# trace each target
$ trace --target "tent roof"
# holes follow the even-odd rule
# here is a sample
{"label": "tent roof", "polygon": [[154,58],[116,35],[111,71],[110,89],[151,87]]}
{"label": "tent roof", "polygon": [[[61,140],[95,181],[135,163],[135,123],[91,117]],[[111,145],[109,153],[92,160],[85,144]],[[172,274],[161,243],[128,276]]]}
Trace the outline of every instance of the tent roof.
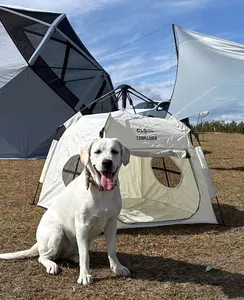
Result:
{"label": "tent roof", "polygon": [[189,134],[190,129],[184,125],[184,124],[173,117],[169,120],[160,118],[152,118],[130,113],[125,110],[112,113],[107,117],[105,128],[105,137],[115,137],[117,138],[134,153],[141,154],[143,150],[148,149],[156,155],[158,154],[162,154],[162,150],[175,149],[188,149],[188,139],[184,138]]}
{"label": "tent roof", "polygon": [[[87,107],[87,109],[82,113],[86,113],[115,110],[117,106],[114,102],[113,97],[108,98],[103,104],[103,109],[94,109],[96,105],[90,105],[95,99],[114,89],[109,75],[95,59],[84,45],[70,24],[65,14],[61,13],[33,10],[12,6],[0,5],[0,19],[7,33],[28,65],[36,72],[38,76],[48,84],[74,111],[78,111],[82,108]],[[92,93],[92,101],[86,92]]]}
{"label": "tent roof", "polygon": [[[157,150],[160,153],[165,149],[187,150],[189,146],[187,136],[190,130],[190,129],[181,122],[173,117],[171,119],[153,118],[131,113],[125,110],[121,110],[110,113],[86,115],[84,116],[78,114],[72,117],[70,122],[68,121],[63,125],[68,127],[66,131],[62,129],[63,134],[59,139],[72,146],[72,149],[70,148],[72,155],[79,154],[80,150],[94,139],[99,138],[101,130],[104,130],[104,137],[116,137],[133,152],[138,154],[142,150],[149,149],[156,155]],[[171,152],[172,155],[181,156],[185,156],[185,151],[176,153]]]}
{"label": "tent roof", "polygon": [[173,26],[178,57],[178,67],[176,80],[169,111],[175,116],[180,119],[186,118],[204,111],[212,109],[223,105],[227,103],[243,101],[244,87],[243,80],[244,58],[244,45],[221,39],[196,32],[184,29],[176,25]]}

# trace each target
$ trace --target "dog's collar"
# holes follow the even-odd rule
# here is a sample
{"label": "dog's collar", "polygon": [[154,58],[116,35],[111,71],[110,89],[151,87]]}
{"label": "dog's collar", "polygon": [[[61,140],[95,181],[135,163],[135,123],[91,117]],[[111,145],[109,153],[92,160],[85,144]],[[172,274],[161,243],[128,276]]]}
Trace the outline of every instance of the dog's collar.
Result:
{"label": "dog's collar", "polygon": [[[91,184],[95,186],[98,190],[102,191],[106,191],[105,190],[102,186],[97,184],[94,180],[89,170],[86,167],[85,171],[86,185],[86,187],[88,191],[89,187]],[[112,189],[111,189],[112,191],[117,184],[117,179],[114,184]]]}

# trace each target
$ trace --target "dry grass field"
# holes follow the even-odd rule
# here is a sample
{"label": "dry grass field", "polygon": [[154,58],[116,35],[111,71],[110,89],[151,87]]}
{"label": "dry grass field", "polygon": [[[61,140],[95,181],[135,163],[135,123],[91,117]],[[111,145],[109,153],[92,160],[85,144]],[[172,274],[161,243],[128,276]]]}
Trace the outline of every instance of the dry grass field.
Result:
{"label": "dry grass field", "polygon": [[[78,266],[67,262],[59,262],[62,272],[57,276],[53,277],[46,274],[44,268],[34,259],[18,261],[0,261],[0,299],[36,300],[51,299],[59,300],[80,299],[136,299],[140,300],[163,299],[200,299],[204,300],[219,299],[244,299],[244,135],[232,134],[220,134],[206,134],[202,142],[217,190],[223,213],[227,226],[207,225],[173,226],[157,228],[120,231],[118,235],[118,255],[123,263],[129,267],[132,273],[131,278],[117,278],[110,272],[106,255],[104,237],[100,236],[95,242],[91,252],[91,265],[94,278],[94,284],[87,287],[81,286],[76,283],[78,276]],[[42,160],[35,161],[0,161],[0,252],[4,252],[29,248],[35,242],[35,230],[43,212],[42,208],[27,204],[33,197],[43,164]],[[206,272],[207,264],[213,264],[213,270]]]}

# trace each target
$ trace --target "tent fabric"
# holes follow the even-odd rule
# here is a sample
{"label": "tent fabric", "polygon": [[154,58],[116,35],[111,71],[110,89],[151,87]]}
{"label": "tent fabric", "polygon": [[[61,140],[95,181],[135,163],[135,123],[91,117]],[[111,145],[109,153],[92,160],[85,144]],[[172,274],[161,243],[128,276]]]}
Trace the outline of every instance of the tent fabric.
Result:
{"label": "tent fabric", "polygon": [[[15,149],[13,153],[2,149],[0,143],[0,153],[7,159],[9,154],[12,157],[17,157],[21,154],[22,157],[27,157],[40,156],[43,152],[47,150],[52,140],[52,135],[57,126],[57,120],[51,116],[55,113],[60,119],[64,120],[74,113],[70,107],[67,107],[64,101],[60,101],[59,97],[53,90],[46,86],[30,68],[26,68],[0,90],[0,99],[4,98],[9,100],[7,101],[1,101],[0,120],[1,138]],[[28,81],[28,88],[26,88],[26,84]],[[16,95],[16,88],[18,91],[18,95]],[[38,89],[42,93],[37,93]]]}
{"label": "tent fabric", "polygon": [[[150,201],[148,198],[147,205],[151,206],[149,209],[144,207],[139,208],[135,205],[126,209],[126,205],[127,200],[122,199],[122,210],[118,220],[118,228],[121,229],[133,228],[162,226],[180,224],[218,224],[211,202],[211,196],[209,193],[208,184],[211,184],[206,179],[197,154],[196,149],[192,148],[190,150],[190,160],[185,160],[185,166],[191,167],[192,173],[193,174],[198,191],[198,195],[196,198],[192,198],[193,203],[188,202],[187,196],[191,195],[192,191],[187,185],[183,195],[179,193],[176,195],[173,193],[175,189],[167,189],[176,197],[175,199],[180,203],[183,208],[183,210],[178,209],[176,216],[173,210],[176,204],[171,201],[169,206],[165,205],[162,209],[162,205],[166,204],[165,199],[160,195],[161,202],[159,210],[155,209],[154,205],[154,201]],[[193,213],[190,217],[184,217],[185,212],[184,209],[185,206],[191,205]],[[194,187],[193,182],[189,182],[190,186]],[[161,220],[157,219],[161,215]],[[132,178],[134,182],[136,177]],[[121,190],[123,196],[123,187]],[[194,205],[196,209],[194,213]],[[171,218],[169,214],[171,211]],[[163,194],[167,197],[168,195]],[[179,189],[178,185],[177,189]]]}
{"label": "tent fabric", "polygon": [[[128,166],[123,168],[120,172],[122,197],[123,199],[123,214],[118,218],[126,223],[136,221],[128,219],[124,211],[130,212],[134,212],[134,208],[142,214],[150,217],[151,221],[165,221],[190,218],[197,210],[199,205],[199,195],[192,170],[187,159],[181,159],[171,158],[178,166],[182,173],[182,179],[179,185],[175,188],[168,188],[155,179],[151,165],[151,158],[132,156],[132,161]],[[132,184],[135,179],[139,181],[135,184]],[[138,215],[136,220],[139,221]],[[137,174],[141,174],[141,176],[137,176]]]}
{"label": "tent fabric", "polygon": [[1,57],[0,70],[0,99],[1,103],[0,118],[0,158],[37,158],[46,156],[56,129],[73,115],[82,110],[82,114],[102,113],[117,110],[114,95],[97,104],[95,100],[114,89],[109,74],[105,71],[85,47],[71,26],[65,14],[19,8],[11,6],[0,5],[0,40],[1,44],[0,53]]}
{"label": "tent fabric", "polygon": [[[44,166],[40,181],[43,185],[37,205],[48,208],[54,198],[60,194],[71,179],[69,175],[63,175],[68,167],[74,179],[77,175],[74,171],[81,171],[82,167],[78,163],[77,158],[82,150],[93,140],[99,138],[101,131],[105,132],[103,137],[117,137],[131,152],[131,161],[126,167],[122,166],[119,174],[122,199],[122,210],[118,222],[119,228],[143,227],[173,224],[204,223],[217,223],[211,202],[211,198],[208,186],[211,182],[205,178],[202,165],[196,150],[190,142],[189,129],[183,123],[172,117],[170,120],[146,117],[129,113],[128,111],[124,110],[110,113],[82,116],[78,114],[68,121],[61,137],[53,141],[50,152]],[[163,159],[167,156],[177,167],[180,178],[179,182],[174,187],[168,186],[155,176],[151,160],[155,158]],[[184,152],[188,155],[177,155],[178,151]],[[208,169],[205,162],[204,169]]]}
{"label": "tent fabric", "polygon": [[0,57],[4,57],[5,58],[1,61],[0,68],[0,88],[1,88],[7,83],[10,81],[23,70],[28,66],[26,62],[19,52],[11,38],[9,36],[6,30],[2,24],[1,22],[0,24],[0,45],[1,43],[0,52]]}
{"label": "tent fabric", "polygon": [[180,119],[193,116],[203,111],[208,111],[231,102],[235,103],[243,100],[244,86],[243,72],[244,64],[244,45],[225,40],[184,29],[175,25],[173,27],[175,37],[178,60],[177,74],[169,111],[176,117]]}

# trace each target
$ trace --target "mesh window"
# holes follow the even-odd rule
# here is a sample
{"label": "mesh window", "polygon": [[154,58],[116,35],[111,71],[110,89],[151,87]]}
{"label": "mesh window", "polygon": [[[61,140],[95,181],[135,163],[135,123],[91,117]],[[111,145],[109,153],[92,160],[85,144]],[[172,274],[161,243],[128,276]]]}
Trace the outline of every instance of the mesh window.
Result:
{"label": "mesh window", "polygon": [[97,69],[97,67],[78,52],[73,49],[70,49],[70,51],[67,68],[80,69]]}
{"label": "mesh window", "polygon": [[32,55],[34,53],[35,49],[27,37],[24,32],[25,27],[28,27],[37,23],[33,21],[17,15],[4,11],[0,11],[0,18],[6,30],[19,50],[21,54],[22,54],[26,61],[28,61]]}
{"label": "mesh window", "polygon": [[55,31],[54,31],[51,37],[51,39],[53,39],[57,41],[62,42],[67,44],[67,40],[61,35],[57,32]]}
{"label": "mesh window", "polygon": [[62,172],[62,179],[65,185],[66,186],[77,177],[80,175],[83,169],[83,165],[80,162],[80,155],[75,155],[70,158],[65,165]]}
{"label": "mesh window", "polygon": [[[100,112],[105,112],[107,111],[103,109],[106,108],[106,103],[108,104],[109,102],[109,112],[111,109],[110,100],[108,97],[107,99],[102,101],[96,102],[89,106],[89,108],[93,113]],[[95,98],[96,99],[100,98],[104,93],[107,84],[106,80],[104,80]]]}
{"label": "mesh window", "polygon": [[44,36],[46,33],[49,27],[44,25],[40,23],[36,23],[34,24],[33,24],[29,26],[25,26],[24,30],[27,32],[29,32],[33,34],[38,34],[36,35]]}
{"label": "mesh window", "polygon": [[66,45],[53,40],[49,39],[47,43],[46,43],[41,52],[41,56],[43,59],[51,68],[56,67],[63,68],[64,59],[66,50]]}
{"label": "mesh window", "polygon": [[[110,96],[100,100],[100,101],[97,102],[90,106],[90,110],[91,109],[93,114],[103,112],[103,113],[117,110],[117,108],[114,101],[115,101],[115,98],[112,97],[114,96],[110,94]],[[104,81],[95,99],[97,99],[106,94],[110,92],[111,90],[110,86],[108,85],[107,81]]]}
{"label": "mesh window", "polygon": [[49,85],[49,87],[53,89],[70,107],[75,108],[75,107],[79,101],[79,99],[66,87],[61,79],[57,77],[57,76],[53,71],[40,56],[39,56],[35,62],[32,67],[33,71],[45,82]]}
{"label": "mesh window", "polygon": [[98,73],[96,73],[100,71],[79,70],[76,70],[66,69],[64,80],[66,82],[70,82],[82,80],[93,80]]}
{"label": "mesh window", "polygon": [[178,186],[180,184],[182,175],[180,170],[176,165],[173,160],[169,157],[154,157],[151,162],[152,168],[154,174],[156,179],[163,185],[167,187],[174,188]]}
{"label": "mesh window", "polygon": [[[86,93],[92,82],[91,80],[81,80],[83,81],[78,80],[80,81],[75,81],[66,83],[66,86],[77,98],[82,99],[82,96]],[[91,103],[90,102],[95,100],[96,99],[91,99],[87,98],[85,99],[84,100],[85,104]]]}
{"label": "mesh window", "polygon": [[63,80],[62,72],[62,68],[61,68],[53,67],[55,68],[51,68],[51,69],[59,78]]}
{"label": "mesh window", "polygon": [[34,48],[36,49],[41,42],[43,38],[43,36],[37,35],[32,33],[26,32],[26,35],[28,39]]}
{"label": "mesh window", "polygon": [[80,48],[90,56],[92,56],[91,55],[85,47],[75,32],[67,19],[68,18],[64,18],[58,25],[58,29],[59,29]]}

